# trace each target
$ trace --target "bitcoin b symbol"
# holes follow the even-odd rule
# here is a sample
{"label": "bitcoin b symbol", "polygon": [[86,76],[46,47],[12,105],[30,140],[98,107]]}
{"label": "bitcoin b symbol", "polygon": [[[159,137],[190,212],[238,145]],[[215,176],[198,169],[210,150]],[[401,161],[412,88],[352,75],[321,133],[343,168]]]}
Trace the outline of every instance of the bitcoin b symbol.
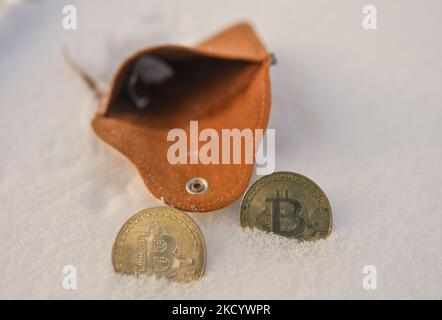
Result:
{"label": "bitcoin b symbol", "polygon": [[168,271],[172,265],[175,258],[175,251],[177,247],[176,241],[172,237],[168,235],[161,224],[155,224],[150,227],[148,232],[140,236],[138,247],[140,251],[138,255],[138,259],[144,259],[138,263],[142,266],[139,271],[150,271],[155,273]]}
{"label": "bitcoin b symbol", "polygon": [[271,203],[271,231],[282,235],[289,236],[289,237],[302,235],[305,229],[305,223],[301,216],[302,206],[300,202],[294,198],[290,198],[288,194],[288,190],[284,190],[284,196],[280,196],[280,190],[276,190],[276,197],[270,197],[265,199],[266,203]]}
{"label": "bitcoin b symbol", "polygon": [[153,238],[151,242],[153,255],[152,264],[152,268],[154,272],[163,272],[169,269],[171,265],[173,258],[173,252],[176,247],[176,243],[174,239],[168,235],[163,229],[163,225],[157,225],[152,228],[152,238]]}

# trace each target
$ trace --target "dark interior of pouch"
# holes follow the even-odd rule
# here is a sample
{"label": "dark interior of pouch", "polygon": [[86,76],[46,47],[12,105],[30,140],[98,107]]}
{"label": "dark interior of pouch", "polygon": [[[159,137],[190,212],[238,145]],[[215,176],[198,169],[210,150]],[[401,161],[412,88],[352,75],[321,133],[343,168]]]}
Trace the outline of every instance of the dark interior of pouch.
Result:
{"label": "dark interior of pouch", "polygon": [[[143,55],[141,59],[146,57],[155,61],[159,61],[166,66],[169,73],[165,72],[164,80],[156,82],[139,80],[130,85],[130,78],[136,71],[136,60],[130,65],[121,80],[123,84],[113,97],[107,112],[108,116],[121,117],[130,120],[132,124],[153,127],[161,127],[165,125],[168,130],[171,125],[178,127],[182,125],[189,126],[189,120],[197,120],[214,117],[218,114],[226,111],[232,104],[232,100],[236,99],[247,87],[260,68],[260,63],[235,60],[225,60],[217,58],[198,56],[184,58],[155,55]],[[135,97],[147,100],[147,105],[141,104],[137,106]],[[148,67],[144,72],[149,72]]]}

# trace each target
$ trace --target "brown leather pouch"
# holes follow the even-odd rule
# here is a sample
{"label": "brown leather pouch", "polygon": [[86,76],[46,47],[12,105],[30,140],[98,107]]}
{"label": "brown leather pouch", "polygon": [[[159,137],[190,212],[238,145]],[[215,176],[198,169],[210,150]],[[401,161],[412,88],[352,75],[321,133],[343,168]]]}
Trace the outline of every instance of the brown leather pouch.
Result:
{"label": "brown leather pouch", "polygon": [[[146,186],[153,195],[170,205],[188,211],[197,211],[201,212],[219,209],[232,203],[243,193],[248,185],[253,169],[253,164],[170,164],[167,158],[167,152],[173,142],[167,140],[168,131],[177,127],[186,131],[189,138],[189,122],[197,119],[199,131],[208,128],[214,128],[222,139],[221,129],[265,129],[269,116],[270,106],[269,55],[250,25],[242,22],[225,30],[194,47],[169,45],[153,47],[142,50],[129,57],[118,70],[112,82],[110,91],[104,99],[99,111],[92,122],[92,127],[98,136],[126,156],[137,168]],[[164,69],[165,78],[160,81],[154,77],[148,86],[132,76],[140,59],[144,59],[146,68]],[[189,193],[186,189],[186,183],[196,177],[201,177],[207,181],[207,191],[200,194]],[[140,100],[137,108],[134,98]],[[161,61],[160,65],[155,65],[155,61]],[[244,159],[244,147],[241,153]]]}

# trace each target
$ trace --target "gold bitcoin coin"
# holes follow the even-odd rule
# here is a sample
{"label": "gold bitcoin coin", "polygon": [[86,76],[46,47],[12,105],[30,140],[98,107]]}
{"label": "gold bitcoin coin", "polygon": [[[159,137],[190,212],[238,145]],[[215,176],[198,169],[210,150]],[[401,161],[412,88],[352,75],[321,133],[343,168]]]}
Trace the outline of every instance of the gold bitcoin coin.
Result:
{"label": "gold bitcoin coin", "polygon": [[204,272],[206,261],[206,250],[204,238],[199,228],[191,218],[183,212],[169,207],[157,207],[143,210],[133,216],[122,226],[115,240],[112,252],[112,262],[116,272],[125,274],[154,276],[166,278],[178,282],[189,282],[201,278]]}
{"label": "gold bitcoin coin", "polygon": [[264,176],[251,185],[244,197],[241,204],[240,212],[241,226],[255,228],[269,232],[300,240],[314,240],[327,237],[330,233],[332,228],[332,212],[330,204],[324,192],[310,179],[300,174],[289,172],[277,172],[270,175]]}

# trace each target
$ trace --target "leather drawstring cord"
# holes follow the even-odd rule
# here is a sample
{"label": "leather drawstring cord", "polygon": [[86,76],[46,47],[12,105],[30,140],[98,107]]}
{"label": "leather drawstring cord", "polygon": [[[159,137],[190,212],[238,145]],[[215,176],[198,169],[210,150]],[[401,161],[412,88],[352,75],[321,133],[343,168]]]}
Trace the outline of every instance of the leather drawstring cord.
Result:
{"label": "leather drawstring cord", "polygon": [[99,100],[104,96],[104,92],[101,91],[99,87],[96,80],[94,79],[85,71],[74,61],[66,48],[67,47],[62,46],[61,49],[62,54],[64,59],[70,68],[83,80],[90,90],[94,93],[95,97]]}

